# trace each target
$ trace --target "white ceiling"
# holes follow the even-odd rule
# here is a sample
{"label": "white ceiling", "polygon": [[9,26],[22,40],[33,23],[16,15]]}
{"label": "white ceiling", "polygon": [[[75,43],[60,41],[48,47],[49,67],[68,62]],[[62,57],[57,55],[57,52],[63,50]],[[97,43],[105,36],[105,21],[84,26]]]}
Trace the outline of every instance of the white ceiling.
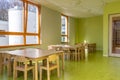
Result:
{"label": "white ceiling", "polygon": [[41,4],[47,7],[58,11],[66,15],[79,18],[84,17],[89,17],[93,16],[102,15],[103,13],[103,8],[105,4],[115,1],[120,1],[120,0],[34,0],[37,1]]}

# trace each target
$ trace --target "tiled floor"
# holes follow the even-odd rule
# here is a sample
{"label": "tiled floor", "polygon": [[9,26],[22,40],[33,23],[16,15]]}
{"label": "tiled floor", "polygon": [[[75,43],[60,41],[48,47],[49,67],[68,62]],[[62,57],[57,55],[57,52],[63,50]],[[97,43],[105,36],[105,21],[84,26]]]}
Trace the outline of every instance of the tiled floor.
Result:
{"label": "tiled floor", "polygon": [[[97,53],[92,53],[88,55],[88,56],[85,60],[77,61],[79,62],[75,61],[65,61],[65,70],[60,72],[61,76],[59,78],[57,77],[56,72],[57,71],[53,71],[51,75],[51,80],[120,80],[120,58],[112,57],[104,57],[102,56],[102,52],[100,51],[95,52]],[[0,80],[13,80],[11,76],[10,78],[8,77],[7,77],[5,72],[3,73],[5,74],[0,76]],[[28,79],[28,80],[32,80],[32,74],[29,74]],[[46,74],[44,73],[43,77],[44,79],[42,80],[46,80]],[[23,77],[21,77],[16,80],[23,80]]]}

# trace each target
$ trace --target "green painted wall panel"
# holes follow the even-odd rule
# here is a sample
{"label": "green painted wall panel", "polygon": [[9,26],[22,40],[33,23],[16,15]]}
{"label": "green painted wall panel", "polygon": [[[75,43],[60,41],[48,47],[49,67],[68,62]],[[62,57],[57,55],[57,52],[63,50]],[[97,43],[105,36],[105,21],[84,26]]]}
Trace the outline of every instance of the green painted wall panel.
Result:
{"label": "green painted wall panel", "polygon": [[69,17],[69,42],[70,40],[69,44],[72,45],[74,45],[78,38],[79,37],[75,37],[79,35],[76,35],[76,32],[79,32],[77,31],[78,29],[78,23],[79,19],[75,18]]}
{"label": "green painted wall panel", "polygon": [[108,56],[109,50],[109,43],[108,45],[109,33],[108,35],[109,27],[108,23],[109,21],[109,15],[112,14],[120,13],[120,1],[116,2],[113,2],[108,4],[104,7],[104,11],[103,22],[103,54],[104,56]]}
{"label": "green painted wall panel", "polygon": [[103,48],[103,16],[97,16],[95,17],[83,18],[79,19],[79,42],[84,42],[85,39],[88,43],[96,43],[97,44],[97,48],[98,50],[102,50]]}
{"label": "green painted wall panel", "polygon": [[60,35],[61,37],[61,14],[58,12],[50,9],[43,6],[42,5],[41,14],[41,36],[42,42],[41,47],[45,49],[47,49],[47,46],[53,44],[60,44],[61,40]]}

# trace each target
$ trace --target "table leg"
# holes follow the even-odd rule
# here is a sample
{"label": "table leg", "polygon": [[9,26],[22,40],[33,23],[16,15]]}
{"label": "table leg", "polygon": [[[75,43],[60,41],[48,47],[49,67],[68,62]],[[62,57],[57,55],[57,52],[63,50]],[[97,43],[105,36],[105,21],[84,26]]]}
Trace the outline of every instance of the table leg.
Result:
{"label": "table leg", "polygon": [[64,51],[62,54],[62,68],[64,71]]}
{"label": "table leg", "polygon": [[2,74],[3,68],[3,60],[2,53],[0,53],[0,74]]}
{"label": "table leg", "polygon": [[7,65],[7,71],[9,77],[10,75],[11,77],[12,73],[11,70],[12,72],[11,68],[12,70],[11,64],[13,64],[9,61]]}
{"label": "table leg", "polygon": [[39,62],[35,61],[35,80],[38,80],[38,63]]}
{"label": "table leg", "polygon": [[11,60],[12,56],[11,55],[7,55],[8,57],[7,56],[8,62],[7,67],[7,71],[9,78],[12,74],[12,68],[13,62]]}

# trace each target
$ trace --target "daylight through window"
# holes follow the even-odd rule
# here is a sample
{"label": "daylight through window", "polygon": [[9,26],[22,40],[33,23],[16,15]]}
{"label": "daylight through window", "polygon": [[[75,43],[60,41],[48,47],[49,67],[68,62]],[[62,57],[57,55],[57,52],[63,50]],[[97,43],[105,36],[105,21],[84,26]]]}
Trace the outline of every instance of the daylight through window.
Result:
{"label": "daylight through window", "polygon": [[36,4],[26,0],[0,0],[0,47],[17,46],[35,45],[41,44],[40,43],[40,7]]}
{"label": "daylight through window", "polygon": [[68,43],[68,17],[63,15],[61,17],[61,42],[64,43]]}

